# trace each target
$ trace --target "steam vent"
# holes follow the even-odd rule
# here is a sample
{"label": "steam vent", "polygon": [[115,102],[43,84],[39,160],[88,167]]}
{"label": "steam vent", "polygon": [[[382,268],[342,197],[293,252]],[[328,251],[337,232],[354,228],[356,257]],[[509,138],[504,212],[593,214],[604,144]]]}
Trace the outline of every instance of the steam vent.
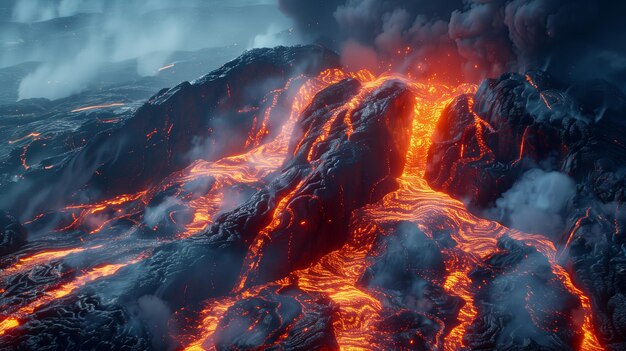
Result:
{"label": "steam vent", "polygon": [[[93,86],[64,97],[27,97],[0,104],[0,316],[0,350],[350,350],[509,351],[626,350],[626,104],[625,85],[606,79],[570,80],[551,67],[501,65],[476,63],[463,56],[446,56],[448,44],[470,57],[462,39],[442,39],[436,50],[424,53],[438,62],[418,61],[443,73],[423,75],[402,65],[428,44],[406,43],[385,57],[389,27],[369,45],[365,28],[359,43],[341,25],[348,9],[379,2],[382,10],[401,6],[409,18],[428,6],[407,1],[333,1],[303,10],[312,1],[279,1],[280,10],[295,22],[292,29],[276,36],[294,41],[298,32],[320,35],[314,43],[250,49],[212,66],[187,51],[185,60],[164,64],[151,77],[125,77],[126,83]],[[484,15],[507,24],[516,1],[467,1],[447,17],[433,4],[420,26],[445,26],[442,36],[461,36],[458,21],[485,21],[474,16],[479,7],[503,9]],[[182,67],[202,69],[204,76],[163,89],[166,77]],[[527,6],[551,11],[565,1],[529,0]],[[63,16],[29,23],[29,27],[67,25]],[[11,80],[8,68],[0,68],[0,79]],[[369,13],[387,24],[392,20],[375,11]],[[15,20],[7,21],[19,31],[28,30]],[[373,67],[366,62],[371,53],[379,63]],[[336,28],[335,39],[323,29]],[[84,22],[96,14],[79,15]],[[394,40],[406,40],[402,30]]]}

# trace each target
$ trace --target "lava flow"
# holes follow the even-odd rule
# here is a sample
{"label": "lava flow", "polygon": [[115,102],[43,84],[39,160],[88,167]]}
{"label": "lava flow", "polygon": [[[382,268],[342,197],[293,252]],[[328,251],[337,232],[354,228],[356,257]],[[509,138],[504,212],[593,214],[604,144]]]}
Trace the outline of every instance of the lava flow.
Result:
{"label": "lava flow", "polygon": [[[476,296],[483,287],[473,278],[475,269],[487,266],[487,261],[505,252],[500,241],[511,238],[533,248],[549,261],[553,284],[560,285],[578,299],[581,318],[571,320],[579,350],[602,350],[594,331],[590,301],[573,283],[569,273],[557,263],[557,250],[551,241],[540,235],[519,232],[469,213],[464,204],[443,193],[432,190],[424,178],[431,137],[441,114],[456,96],[476,93],[476,85],[464,84],[454,87],[432,82],[417,82],[398,75],[387,74],[377,77],[366,71],[347,73],[338,69],[329,69],[314,78],[297,77],[290,80],[284,88],[271,92],[266,98],[270,105],[248,131],[244,153],[211,161],[197,160],[183,170],[174,173],[156,185],[132,194],[123,194],[108,200],[67,206],[57,213],[65,219],[56,232],[77,231],[88,234],[80,239],[89,244],[108,228],[123,222],[156,233],[164,224],[162,220],[153,220],[150,215],[162,207],[170,226],[164,230],[176,232],[162,241],[174,243],[193,239],[242,202],[229,199],[238,187],[246,186],[258,191],[269,185],[284,164],[295,164],[293,173],[303,176],[290,184],[278,184],[280,196],[268,202],[260,230],[249,238],[242,234],[241,246],[247,245],[240,274],[228,295],[204,299],[202,306],[189,317],[183,306],[169,322],[180,326],[171,331],[172,339],[188,350],[210,350],[218,348],[219,331],[244,300],[257,299],[254,303],[270,304],[273,291],[288,292],[301,304],[301,315],[292,323],[303,323],[304,315],[327,303],[332,314],[330,325],[336,342],[330,347],[344,350],[401,349],[418,343],[431,350],[457,350],[467,347],[467,335],[479,317]],[[304,198],[315,204],[319,197],[305,192],[317,182],[318,171],[325,174],[319,154],[323,146],[332,152],[340,148],[331,139],[340,134],[347,143],[360,141],[358,110],[371,96],[391,84],[405,87],[410,95],[409,106],[398,106],[408,110],[411,128],[402,168],[391,187],[378,186],[393,177],[392,161],[378,167],[389,168],[388,174],[375,181],[362,204],[356,200],[340,207],[354,206],[346,222],[347,234],[338,247],[320,245],[321,258],[312,255],[299,261],[304,252],[292,253],[293,231],[286,239],[274,234],[277,229],[299,227],[304,231],[318,219],[303,218],[294,223],[296,204]],[[390,302],[396,297],[382,289],[370,288],[362,279],[379,255],[384,255],[386,239],[391,240],[399,223],[406,222],[437,246],[444,263],[440,276],[424,273],[421,279],[446,301],[458,301],[448,318],[433,312],[422,301],[414,302],[418,310],[412,317],[428,319],[433,337],[408,328],[406,345],[384,332],[387,321],[404,315],[405,309]],[[123,263],[99,265],[86,270],[19,305],[4,309],[0,335],[20,326],[20,321],[43,306],[58,300],[96,280],[114,275],[123,268],[141,261],[136,256]],[[331,116],[317,130],[295,129],[314,122],[300,120],[318,95],[335,85],[355,83],[348,88],[356,90],[341,106],[326,105],[321,108]],[[50,261],[101,248],[102,244],[42,252],[20,259],[0,275],[4,280]],[[287,274],[268,274],[262,269],[272,244],[288,241],[285,266],[296,267]],[[280,98],[298,84],[298,89],[282,126],[275,135],[270,133],[270,117]],[[479,159],[492,156],[481,134],[492,126],[473,113],[473,124],[479,143],[479,150],[462,150],[459,158]],[[275,345],[288,339],[291,327],[284,327],[264,346]],[[208,177],[210,184],[199,191],[191,186]],[[257,321],[247,327],[248,331],[268,327]],[[531,291],[525,308],[535,314]],[[77,109],[71,112],[121,105],[111,104]],[[372,110],[390,108],[382,103],[365,108]],[[163,193],[167,194],[166,207],[157,204]],[[149,142],[158,133],[156,129],[145,136]],[[444,244],[442,233],[448,233],[451,244]],[[369,123],[387,123],[380,117]],[[243,112],[253,112],[258,109],[246,107]],[[312,120],[319,114],[311,113],[308,117]]]}
{"label": "lava flow", "polygon": [[116,102],[114,103],[105,104],[101,105],[97,105],[81,107],[69,111],[73,113],[87,111],[112,107],[118,107],[123,106],[126,104],[120,102]]}
{"label": "lava flow", "polygon": [[[579,350],[601,350],[592,325],[589,299],[574,286],[568,272],[556,262],[557,250],[549,240],[541,236],[514,231],[494,222],[479,218],[469,213],[463,204],[443,193],[432,190],[424,179],[426,157],[434,129],[440,115],[453,98],[461,94],[473,94],[477,90],[475,85],[463,85],[452,87],[434,83],[418,83],[398,76],[388,75],[376,77],[366,72],[348,74],[341,71],[324,72],[322,77],[333,76],[335,82],[348,77],[359,80],[363,85],[359,94],[341,109],[347,129],[351,130],[350,115],[366,94],[392,80],[400,80],[410,88],[414,95],[413,122],[410,145],[403,174],[399,179],[399,188],[377,202],[353,212],[349,228],[350,237],[344,246],[324,256],[312,267],[292,272],[284,279],[245,290],[246,275],[255,268],[254,260],[258,258],[263,241],[270,240],[267,233],[277,226],[283,211],[289,211],[288,205],[296,189],[280,200],[270,223],[259,235],[257,244],[251,248],[247,260],[251,261],[242,272],[241,281],[231,296],[209,300],[200,318],[202,322],[182,340],[187,340],[187,350],[214,349],[214,333],[227,310],[241,299],[254,296],[262,289],[269,286],[294,286],[308,293],[320,293],[329,297],[338,308],[333,324],[338,347],[345,350],[388,349],[394,347],[384,343],[379,331],[384,305],[378,296],[357,283],[371,263],[368,259],[378,235],[386,235],[384,226],[401,221],[409,221],[422,230],[433,240],[441,230],[449,231],[457,246],[453,249],[443,248],[447,277],[442,277],[444,290],[450,295],[460,297],[464,303],[458,314],[457,323],[450,327],[446,325],[447,335],[440,331],[437,340],[429,346],[433,349],[458,350],[464,347],[464,336],[477,315],[473,297],[477,289],[469,277],[469,272],[486,258],[499,252],[498,240],[505,235],[532,246],[548,258],[554,274],[565,287],[580,300],[583,318],[576,322],[581,338]],[[321,140],[328,135],[330,127],[336,128],[338,112],[325,124]],[[475,114],[475,124],[479,135],[482,129],[491,127]],[[488,157],[490,150],[483,144],[476,154],[477,158]],[[282,159],[282,149],[265,154],[265,158],[276,157]],[[306,226],[306,220],[300,224]]]}

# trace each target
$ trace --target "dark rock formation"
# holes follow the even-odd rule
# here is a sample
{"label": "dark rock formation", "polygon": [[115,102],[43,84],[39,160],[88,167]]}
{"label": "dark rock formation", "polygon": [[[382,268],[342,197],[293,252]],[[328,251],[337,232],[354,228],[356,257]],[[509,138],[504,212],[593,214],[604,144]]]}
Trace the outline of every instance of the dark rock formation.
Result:
{"label": "dark rock formation", "polygon": [[[266,228],[267,239],[261,239],[257,268],[251,272],[247,284],[256,284],[274,280],[295,269],[304,268],[328,252],[341,246],[347,238],[347,227],[350,215],[353,210],[378,199],[395,188],[395,179],[401,174],[410,137],[411,114],[408,102],[411,96],[410,91],[399,82],[389,82],[362,99],[353,111],[347,111],[344,106],[360,89],[359,82],[346,80],[321,92],[303,113],[296,127],[303,133],[296,132],[291,144],[292,154],[279,173],[266,189],[262,190],[240,207],[219,217],[206,234],[213,240],[220,238],[239,238],[249,244],[254,241],[258,233]],[[276,214],[272,224],[272,215],[284,197],[286,201],[281,212]],[[343,120],[348,113],[353,130],[351,134]],[[325,123],[329,123],[328,135],[322,137]]]}
{"label": "dark rock formation", "polygon": [[[341,246],[347,238],[347,228],[350,214],[354,209],[375,201],[395,187],[395,178],[401,174],[409,138],[410,113],[406,103],[411,94],[398,82],[390,82],[367,96],[352,113],[353,132],[349,137],[342,119],[335,120],[325,141],[316,142],[323,131],[322,124],[331,119],[334,113],[344,116],[343,104],[359,92],[360,86],[356,81],[347,80],[318,94],[300,120],[306,128],[300,147],[275,175],[270,183],[237,208],[218,217],[205,235],[160,247],[147,262],[147,276],[139,280],[131,296],[151,294],[158,289],[162,297],[175,308],[210,297],[224,294],[232,288],[241,273],[246,274],[245,285],[255,285],[283,277],[293,270],[306,267],[328,252]],[[254,269],[241,266],[251,245],[256,245],[256,253],[252,257],[259,260]],[[337,88],[349,92],[335,101]],[[274,213],[284,197],[284,202],[272,225]],[[380,164],[389,165],[389,169],[380,169]]]}
{"label": "dark rock formation", "polygon": [[610,349],[623,349],[626,344],[626,326],[623,322],[625,280],[622,273],[626,256],[623,250],[626,214],[623,209],[626,179],[626,143],[623,138],[626,133],[626,98],[618,90],[597,82],[571,88],[568,93],[541,72],[530,72],[526,75],[506,74],[498,79],[488,80],[481,85],[475,97],[459,96],[445,111],[437,127],[429,157],[426,177],[432,187],[466,202],[473,211],[482,215],[514,184],[529,170],[559,171],[570,177],[576,185],[574,198],[562,214],[565,224],[565,229],[550,236],[559,250],[563,263],[573,269],[576,281],[591,298],[596,328],[602,343]]}
{"label": "dark rock formation", "polygon": [[575,326],[577,316],[576,311],[580,309],[580,301],[566,289],[552,272],[548,260],[533,248],[505,236],[498,241],[499,251],[486,258],[484,264],[473,270],[470,275],[478,291],[474,297],[474,303],[479,312],[463,339],[470,350],[490,349],[505,350],[575,350],[581,339],[579,332]]}
{"label": "dark rock formation", "polygon": [[420,350],[435,347],[442,348],[444,338],[457,323],[457,316],[464,302],[460,297],[448,295],[442,288],[443,278],[447,275],[443,256],[436,242],[425,235],[413,222],[398,222],[390,235],[382,240],[373,248],[372,252],[382,252],[379,256],[373,257],[373,263],[360,279],[360,284],[379,296],[384,306],[383,318],[378,327],[379,331],[391,339],[391,343],[386,346],[390,349],[403,349]]}
{"label": "dark rock formation", "polygon": [[[429,151],[426,178],[434,189],[441,190],[469,203],[470,208],[487,208],[527,170],[541,166],[554,170],[565,159],[566,141],[578,142],[581,131],[586,125],[584,121],[577,119],[580,114],[571,101],[547,88],[537,88],[533,86],[535,80],[543,82],[546,78],[529,73],[526,79],[523,75],[512,74],[504,76],[499,80],[491,80],[483,83],[475,97],[460,96],[444,111],[433,136],[433,144]],[[565,110],[561,113],[552,112]]]}
{"label": "dark rock formation", "polygon": [[[130,351],[137,351],[149,349],[150,345],[148,338],[138,337],[137,330],[131,327],[132,320],[125,309],[120,306],[105,303],[98,297],[91,295],[85,295],[64,300],[63,306],[53,305],[41,309],[31,316],[27,325],[22,329],[8,331],[11,338],[10,344],[0,340],[0,346],[4,349],[24,351],[35,349],[49,351],[63,349],[93,349],[112,349]],[[86,322],[86,315],[90,319]]]}

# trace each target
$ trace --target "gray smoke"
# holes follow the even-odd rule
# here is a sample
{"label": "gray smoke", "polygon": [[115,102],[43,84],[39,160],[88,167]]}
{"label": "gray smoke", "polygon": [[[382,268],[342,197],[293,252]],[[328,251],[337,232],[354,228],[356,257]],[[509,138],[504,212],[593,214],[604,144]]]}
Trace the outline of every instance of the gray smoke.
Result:
{"label": "gray smoke", "polygon": [[498,75],[507,71],[522,71],[530,69],[545,69],[561,79],[568,81],[601,78],[612,81],[624,88],[626,80],[626,49],[622,39],[626,33],[626,23],[622,18],[626,4],[607,0],[594,1],[576,0],[453,0],[438,1],[412,0],[340,0],[324,1],[324,5],[314,0],[279,0],[281,9],[294,20],[304,39],[322,42],[344,52],[348,63],[358,66],[358,52],[367,53],[361,65],[369,68],[373,54],[379,61],[379,69],[392,69],[424,76],[436,75],[451,80],[477,80]]}
{"label": "gray smoke", "polygon": [[501,198],[496,201],[496,207],[491,211],[491,215],[506,225],[530,233],[538,233],[552,235],[557,235],[562,232],[565,222],[564,216],[571,201],[576,193],[575,182],[565,174],[557,172],[546,172],[539,169],[533,169],[524,174],[519,181],[514,184],[512,188],[503,194]]}

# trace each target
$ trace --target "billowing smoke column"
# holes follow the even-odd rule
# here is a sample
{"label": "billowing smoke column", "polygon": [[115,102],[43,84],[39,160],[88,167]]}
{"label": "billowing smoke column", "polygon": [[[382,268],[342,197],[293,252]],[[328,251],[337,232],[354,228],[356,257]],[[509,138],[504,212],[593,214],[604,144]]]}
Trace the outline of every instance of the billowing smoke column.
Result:
{"label": "billowing smoke column", "polygon": [[281,10],[294,19],[297,27],[306,39],[321,42],[341,51],[345,65],[385,70],[390,68],[428,77],[434,75],[452,80],[474,80],[495,76],[508,71],[525,71],[529,69],[544,69],[561,79],[570,81],[597,78],[607,79],[622,85],[626,82],[626,49],[622,39],[626,33],[626,23],[620,19],[626,8],[624,3],[606,0],[595,1],[575,0],[446,0],[442,1],[380,0],[336,0],[320,2],[313,0],[279,0]]}

